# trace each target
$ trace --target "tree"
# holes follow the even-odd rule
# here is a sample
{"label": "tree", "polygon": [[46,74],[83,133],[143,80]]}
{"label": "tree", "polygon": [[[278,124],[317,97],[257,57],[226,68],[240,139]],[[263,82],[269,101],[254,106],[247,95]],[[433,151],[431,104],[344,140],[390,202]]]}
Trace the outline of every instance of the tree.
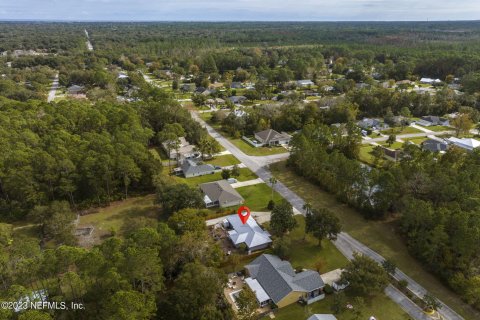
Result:
{"label": "tree", "polygon": [[239,166],[236,164],[232,167],[231,172],[231,176],[235,178],[238,178],[240,175],[241,174]]}
{"label": "tree", "polygon": [[156,312],[156,308],[154,296],[141,294],[140,292],[129,290],[131,291],[118,291],[110,297],[104,307],[104,317],[108,320],[128,320],[130,319],[147,320],[152,318]]}
{"label": "tree", "polygon": [[382,262],[382,266],[388,274],[394,275],[396,271],[396,264],[392,261],[388,259],[387,259]]}
{"label": "tree", "polygon": [[271,195],[271,201],[273,201],[274,195],[274,188],[275,186],[278,182],[276,178],[275,177],[271,177],[269,178],[269,182],[271,185],[272,192]]}
{"label": "tree", "polygon": [[186,184],[180,183],[182,184],[172,184],[160,187],[157,193],[157,202],[161,204],[164,212],[169,215],[182,209],[187,208],[200,208],[204,205],[203,198],[199,190],[191,187]]}
{"label": "tree", "polygon": [[389,135],[388,139],[386,141],[388,146],[391,147],[391,145],[395,143],[396,141],[396,135],[391,134],[393,135]]}
{"label": "tree", "polygon": [[181,235],[186,233],[191,232],[195,233],[204,232],[206,228],[205,223],[205,217],[209,214],[209,210],[200,210],[187,208],[176,212],[168,219],[168,224],[172,230],[174,230],[177,234]]}
{"label": "tree", "polygon": [[377,166],[378,166],[383,158],[384,154],[384,152],[383,148],[379,145],[378,145],[374,147],[372,151],[372,154],[374,158],[374,165]]}
{"label": "tree", "polygon": [[215,154],[219,152],[220,152],[221,148],[220,144],[214,139],[209,136],[205,135],[200,138],[200,139],[197,145],[197,150],[201,153],[202,159],[203,160],[205,159],[205,155],[207,155],[210,159]]}
{"label": "tree", "polygon": [[380,265],[370,258],[366,256],[354,253],[354,259],[349,262],[341,276],[342,280],[350,282],[350,289],[356,294],[363,296],[372,296],[381,293],[389,283],[387,272]]}
{"label": "tree", "polygon": [[462,135],[468,134],[470,130],[473,126],[473,123],[469,115],[465,113],[462,113],[452,120],[452,125],[453,125],[455,129],[456,135],[458,137]]}
{"label": "tree", "polygon": [[280,204],[276,205],[272,211],[271,216],[270,227],[273,233],[281,237],[286,233],[294,229],[297,224],[294,215],[293,208],[290,203],[289,204],[285,199]]}
{"label": "tree", "polygon": [[222,169],[221,175],[222,177],[222,179],[226,180],[230,178],[231,174],[231,171],[228,169]]}
{"label": "tree", "polygon": [[257,311],[258,307],[258,303],[256,299],[255,293],[247,286],[244,286],[243,290],[241,291],[236,299],[236,303],[238,307],[238,320],[254,320],[258,318]]}
{"label": "tree", "polygon": [[307,213],[305,221],[305,232],[311,234],[318,239],[320,248],[322,246],[322,240],[326,238],[330,240],[336,240],[337,235],[341,230],[341,225],[339,219],[331,212],[327,209],[323,208],[318,210],[314,210],[313,209],[311,213]]}
{"label": "tree", "polygon": [[61,202],[55,201],[48,206],[36,206],[33,211],[29,215],[33,222],[40,224],[42,236],[47,239],[54,239],[57,243],[70,244],[75,244],[75,238],[73,232],[75,215],[71,210],[68,202],[64,201]]}
{"label": "tree", "polygon": [[427,309],[433,310],[437,310],[441,308],[442,306],[438,300],[433,296],[429,294],[425,294],[423,298],[423,300]]}

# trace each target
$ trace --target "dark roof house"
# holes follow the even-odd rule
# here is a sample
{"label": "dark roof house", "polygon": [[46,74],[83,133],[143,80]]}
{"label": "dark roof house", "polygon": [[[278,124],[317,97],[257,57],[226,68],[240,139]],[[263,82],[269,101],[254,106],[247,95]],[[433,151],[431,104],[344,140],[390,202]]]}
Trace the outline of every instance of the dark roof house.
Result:
{"label": "dark roof house", "polygon": [[228,181],[224,180],[213,182],[200,184],[200,188],[204,195],[204,201],[207,208],[217,206],[222,207],[229,207],[242,204],[244,201],[243,197],[232,187]]}
{"label": "dark roof house", "polygon": [[427,150],[433,152],[443,152],[447,151],[448,147],[448,144],[445,142],[440,141],[432,139],[429,139],[422,142],[422,148],[423,150]]}
{"label": "dark roof house", "polygon": [[213,165],[207,164],[200,164],[192,160],[188,159],[186,159],[183,163],[181,167],[182,169],[183,175],[187,178],[206,175],[215,173],[216,169]]}
{"label": "dark roof house", "polygon": [[255,138],[259,141],[264,145],[273,146],[271,145],[276,145],[289,144],[291,139],[292,139],[292,136],[284,132],[280,133],[272,129],[268,129],[263,131],[255,133]]}
{"label": "dark roof house", "polygon": [[324,295],[322,290],[325,285],[318,272],[310,270],[306,270],[296,273],[289,262],[282,260],[276,256],[268,254],[263,254],[247,265],[245,267],[250,277],[258,282],[269,297],[279,307],[283,307],[301,300],[311,303],[323,299]]}

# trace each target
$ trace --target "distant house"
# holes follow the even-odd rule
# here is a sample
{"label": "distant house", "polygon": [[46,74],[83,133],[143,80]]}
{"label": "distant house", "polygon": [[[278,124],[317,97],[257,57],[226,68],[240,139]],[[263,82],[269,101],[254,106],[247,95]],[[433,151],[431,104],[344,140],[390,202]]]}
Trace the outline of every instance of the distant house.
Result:
{"label": "distant house", "polygon": [[244,201],[243,197],[233,188],[227,180],[221,180],[214,182],[208,183],[204,183],[199,186],[204,195],[204,200],[206,208],[214,207],[218,206],[223,208],[226,207],[230,207],[242,204]]}
{"label": "distant house", "polygon": [[235,89],[240,89],[244,87],[242,83],[240,82],[232,82],[230,88]]}
{"label": "distant house", "polygon": [[365,89],[370,87],[370,85],[366,83],[358,83],[355,85],[357,89]]}
{"label": "distant house", "polygon": [[67,88],[67,93],[70,95],[77,95],[84,94],[85,92],[85,88],[86,87],[77,85],[73,85]]}
{"label": "distant house", "polygon": [[304,88],[307,87],[315,85],[315,83],[311,80],[298,80],[296,83],[297,86],[300,87]]}
{"label": "distant house", "polygon": [[470,138],[462,138],[460,139],[455,137],[451,137],[447,139],[446,138],[447,143],[469,151],[473,151],[472,150],[480,147],[480,141]]}
{"label": "distant house", "polygon": [[232,96],[227,99],[230,101],[234,104],[241,104],[247,100],[248,99],[244,96]]}
{"label": "distant house", "polygon": [[421,119],[416,122],[417,124],[428,127],[429,126],[435,126],[439,125],[444,126],[449,126],[449,119],[436,116],[423,116],[425,117],[421,117]]}
{"label": "distant house", "polygon": [[443,82],[439,79],[425,78],[421,78],[420,83],[424,84],[428,84],[433,85],[437,84],[437,85],[442,83]]}
{"label": "distant house", "polygon": [[235,109],[233,112],[233,114],[237,117],[243,117],[247,114],[244,110],[240,109]]}
{"label": "distant house", "polygon": [[396,150],[388,148],[381,146],[385,158],[392,161],[396,161],[395,162],[400,160],[402,155],[402,150],[400,149],[396,149]]}
{"label": "distant house", "polygon": [[[170,153],[169,158],[173,160],[177,160],[179,161],[181,160],[190,158],[194,156],[194,150],[195,146],[194,145],[190,145],[188,141],[183,137],[178,138],[180,141],[179,148],[170,150]],[[162,145],[165,151],[168,153],[168,147],[167,142],[163,142]]]}
{"label": "distant house", "polygon": [[195,83],[185,83],[181,85],[180,90],[184,92],[194,92],[196,90],[196,86]]}
{"label": "distant house", "polygon": [[292,136],[284,132],[280,133],[272,129],[268,129],[263,131],[255,133],[255,139],[257,139],[261,144],[265,146],[283,145],[287,145],[291,142]]}
{"label": "distant house", "polygon": [[412,83],[412,81],[408,80],[400,80],[402,81],[398,81],[397,80],[396,85],[400,86],[401,85],[411,85]]}
{"label": "distant house", "polygon": [[129,77],[126,73],[122,72],[119,73],[117,78],[120,79],[128,79]]}
{"label": "distant house", "polygon": [[315,314],[313,315],[306,320],[337,320],[337,319],[334,315],[330,314]]}
{"label": "distant house", "polygon": [[194,177],[206,175],[215,173],[216,169],[213,165],[207,164],[200,164],[192,160],[188,159],[186,159],[183,163],[181,167],[181,170],[185,178],[189,178]]}
{"label": "distant house", "polygon": [[388,125],[387,125],[376,119],[366,118],[365,118],[358,122],[357,123],[357,124],[360,128],[365,129],[379,130],[383,130],[388,128]]}
{"label": "distant house", "polygon": [[318,272],[310,270],[306,270],[296,273],[289,262],[282,260],[276,256],[268,254],[263,254],[249,264],[245,266],[246,271],[249,276],[245,281],[256,295],[258,303],[262,306],[266,305],[271,301],[281,308],[301,300],[309,304],[323,299],[325,296],[323,291],[324,283]]}
{"label": "distant house", "polygon": [[207,89],[205,90],[202,92],[201,91],[201,95],[206,96],[208,96],[217,92],[216,91],[215,89]]}
{"label": "distant house", "polygon": [[233,215],[227,216],[223,223],[228,230],[228,236],[234,245],[237,249],[242,243],[246,245],[249,253],[260,250],[268,248],[272,242],[270,233],[262,229],[257,223],[254,218],[250,217],[244,225],[237,214]]}
{"label": "distant house", "polygon": [[201,87],[196,87],[195,92],[195,93],[200,94],[204,92],[206,90],[208,90],[204,87],[203,87],[199,86]]}
{"label": "distant house", "polygon": [[443,153],[447,151],[448,149],[448,144],[445,142],[440,141],[432,139],[429,139],[422,142],[421,147],[422,145],[422,150],[426,150],[432,152],[438,152]]}

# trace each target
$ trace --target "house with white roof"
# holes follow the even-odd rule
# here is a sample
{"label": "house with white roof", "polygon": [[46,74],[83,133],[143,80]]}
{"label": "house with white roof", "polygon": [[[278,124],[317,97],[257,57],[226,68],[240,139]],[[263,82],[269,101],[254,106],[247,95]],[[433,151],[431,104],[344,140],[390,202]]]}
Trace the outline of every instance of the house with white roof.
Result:
{"label": "house with white roof", "polygon": [[469,151],[471,151],[479,147],[480,147],[480,141],[470,138],[461,138],[451,137],[445,140],[450,144]]}
{"label": "house with white roof", "polygon": [[253,217],[249,217],[245,224],[243,224],[238,215],[234,214],[226,217],[223,224],[227,227],[228,231],[228,237],[237,249],[243,242],[247,248],[249,253],[260,250],[264,249],[270,246],[272,242],[270,233],[262,229],[258,224]]}
{"label": "house with white roof", "polygon": [[303,87],[303,88],[315,85],[313,81],[311,80],[298,80],[296,83],[298,87]]}

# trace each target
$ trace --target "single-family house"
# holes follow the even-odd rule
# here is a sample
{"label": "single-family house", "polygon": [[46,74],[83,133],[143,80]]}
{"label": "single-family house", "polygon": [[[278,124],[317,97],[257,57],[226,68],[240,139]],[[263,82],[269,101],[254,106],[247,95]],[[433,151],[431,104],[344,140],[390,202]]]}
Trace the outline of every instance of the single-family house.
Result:
{"label": "single-family house", "polygon": [[241,104],[247,100],[248,99],[244,96],[232,96],[227,99],[229,100],[234,104]]}
{"label": "single-family house", "polygon": [[365,118],[358,122],[357,123],[357,124],[360,128],[365,129],[379,130],[383,130],[388,128],[388,125],[376,119],[366,118]]}
{"label": "single-family house", "polygon": [[447,151],[448,149],[448,144],[445,142],[437,140],[432,139],[428,139],[421,143],[422,150],[426,150],[432,152],[436,152],[443,153]]}
{"label": "single-family house", "polygon": [[196,90],[196,86],[195,83],[185,83],[181,85],[180,90],[184,92],[194,92]]}
{"label": "single-family house", "polygon": [[315,314],[311,316],[306,320],[337,320],[337,319],[334,315],[330,314]]}
{"label": "single-family house", "polygon": [[429,126],[438,126],[436,125],[445,126],[449,126],[449,119],[436,116],[422,116],[421,119],[416,122],[417,124],[428,127]]}
{"label": "single-family house", "polygon": [[447,139],[446,138],[447,143],[469,151],[473,151],[472,150],[480,147],[480,141],[470,138],[461,138],[451,137]]}
{"label": "single-family house", "polygon": [[208,96],[217,92],[216,91],[215,89],[207,89],[202,92],[200,94],[204,96]]}
{"label": "single-family house", "polygon": [[259,285],[250,287],[255,294],[260,305],[266,305],[271,301],[281,308],[296,302],[302,300],[308,304],[321,300],[325,297],[323,290],[325,285],[318,272],[311,270],[304,270],[298,273],[291,266],[290,262],[282,260],[276,256],[268,254],[263,254],[257,258],[245,267],[250,280],[246,280],[247,286],[250,281]]}
{"label": "single-family house", "polygon": [[270,233],[262,229],[258,224],[255,219],[251,216],[248,218],[245,224],[243,224],[238,215],[234,213],[234,215],[227,216],[225,220],[223,221],[223,225],[227,228],[228,232],[228,236],[234,245],[237,249],[242,243],[246,245],[249,253],[260,250],[268,248],[272,242]]}
{"label": "single-family house", "polygon": [[200,188],[204,195],[204,200],[206,208],[214,207],[218,206],[223,208],[226,207],[230,207],[242,204],[244,201],[243,197],[233,188],[227,180],[221,180],[216,182],[206,183],[200,184]]}
{"label": "single-family house", "polygon": [[86,87],[77,85],[73,85],[67,88],[67,93],[70,95],[77,95],[84,94],[85,92],[85,88]]}
{"label": "single-family house", "polygon": [[402,156],[402,152],[403,153],[401,149],[392,149],[385,147],[381,146],[384,156],[387,159],[395,162],[400,160]]}
{"label": "single-family house", "polygon": [[292,136],[284,132],[280,133],[272,129],[268,129],[263,131],[255,133],[255,139],[257,139],[261,144],[265,146],[283,145],[287,145],[291,142]]}
{"label": "single-family house", "polygon": [[315,85],[315,84],[312,80],[308,80],[309,79],[305,80],[298,80],[296,83],[297,86],[303,88],[304,88]]}
{"label": "single-family house", "polygon": [[235,109],[233,112],[233,114],[237,117],[243,117],[247,114],[244,110],[240,109]]}
{"label": "single-family house", "polygon": [[420,79],[420,83],[424,84],[437,85],[442,83],[443,82],[439,79],[425,78],[427,77],[425,77]]}
{"label": "single-family house", "polygon": [[[180,160],[192,158],[195,154],[194,150],[195,146],[190,144],[184,137],[180,137],[179,140],[180,142],[178,147],[179,148],[170,150],[169,158],[173,160],[182,161]],[[167,153],[169,152],[168,147],[168,143],[170,142],[163,142],[162,145],[164,149]]]}
{"label": "single-family house", "polygon": [[186,159],[185,161],[184,159],[182,166],[181,165],[181,170],[186,179],[187,178],[201,176],[210,174],[214,174],[216,170],[215,166],[208,164],[197,163],[196,161],[190,159]]}
{"label": "single-family house", "polygon": [[232,82],[230,86],[230,88],[235,89],[240,89],[244,87],[242,83],[240,82]]}

